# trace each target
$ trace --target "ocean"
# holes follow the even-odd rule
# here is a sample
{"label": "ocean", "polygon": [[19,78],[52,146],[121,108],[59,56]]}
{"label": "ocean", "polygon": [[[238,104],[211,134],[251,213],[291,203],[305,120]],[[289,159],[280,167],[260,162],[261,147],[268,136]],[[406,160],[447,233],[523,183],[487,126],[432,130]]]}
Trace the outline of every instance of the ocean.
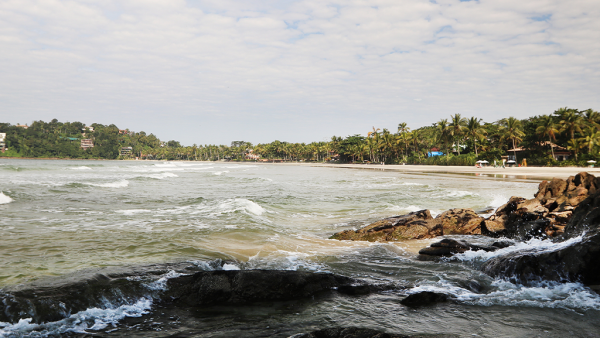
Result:
{"label": "ocean", "polygon": [[[540,181],[533,179],[436,173],[418,173],[294,165],[217,162],[83,161],[1,159],[0,166],[0,308],[9,313],[7,300],[15,290],[51,290],[57,284],[116,274],[143,287],[133,290],[123,286],[101,295],[91,307],[73,314],[65,310],[57,320],[36,322],[36,309],[22,310],[17,318],[0,320],[0,337],[98,336],[103,337],[288,337],[294,334],[333,326],[356,326],[415,336],[488,337],[600,337],[600,296],[581,284],[540,281],[536,285],[524,286],[488,277],[477,268],[489,258],[513,250],[554,250],[559,244],[536,239],[491,253],[469,252],[441,261],[418,260],[417,251],[440,238],[389,243],[352,242],[327,239],[334,233],[349,229],[356,229],[382,218],[429,208],[433,216],[451,208],[471,208],[480,211],[496,208],[513,196],[533,197]],[[163,308],[155,301],[169,278],[204,270],[245,270],[249,269],[297,270],[333,273],[376,283],[396,283],[404,288],[360,297],[332,297],[281,304],[260,304],[179,310]],[[421,291],[436,291],[451,295],[452,302],[419,309],[408,308],[398,303],[405,295]],[[488,240],[471,236],[472,241]]]}

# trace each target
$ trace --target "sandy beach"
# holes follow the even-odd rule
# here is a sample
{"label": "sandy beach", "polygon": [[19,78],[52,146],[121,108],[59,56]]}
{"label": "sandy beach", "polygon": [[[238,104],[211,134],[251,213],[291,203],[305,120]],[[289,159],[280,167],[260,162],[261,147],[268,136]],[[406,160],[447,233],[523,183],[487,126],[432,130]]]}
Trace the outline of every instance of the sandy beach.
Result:
{"label": "sandy beach", "polygon": [[477,176],[495,178],[520,179],[532,179],[537,180],[550,179],[554,177],[565,179],[578,173],[583,172],[587,172],[596,176],[600,176],[600,168],[564,167],[515,167],[497,168],[491,167],[477,168],[473,166],[445,166],[423,165],[385,165],[343,164],[293,163],[295,164],[325,167],[380,170],[386,170],[413,173],[421,173],[425,174],[430,173],[441,174]]}

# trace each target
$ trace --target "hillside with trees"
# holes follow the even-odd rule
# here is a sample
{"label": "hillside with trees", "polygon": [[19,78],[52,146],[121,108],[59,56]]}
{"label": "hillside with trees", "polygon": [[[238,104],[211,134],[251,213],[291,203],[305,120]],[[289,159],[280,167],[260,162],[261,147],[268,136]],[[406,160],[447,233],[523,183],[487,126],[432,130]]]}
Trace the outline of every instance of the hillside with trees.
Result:
{"label": "hillside with trees", "polygon": [[[235,141],[228,145],[201,145],[183,146],[177,141],[162,141],[152,134],[122,130],[114,125],[94,124],[87,126],[80,122],[34,121],[30,126],[23,126],[0,123],[0,133],[6,133],[6,150],[1,156],[39,158],[128,159],[132,158],[162,160],[235,160],[312,161],[316,162],[335,161],[347,163],[394,163],[452,165],[474,165],[477,160],[486,160],[492,163],[508,156],[518,162],[526,159],[529,165],[547,166],[568,165],[585,165],[588,160],[600,160],[600,114],[591,109],[581,111],[564,107],[550,114],[521,119],[510,117],[493,122],[484,122],[476,117],[466,117],[456,114],[427,126],[411,130],[406,123],[400,123],[395,131],[373,127],[365,135],[353,135],[345,137],[332,136],[329,142],[291,143],[276,140],[270,143],[254,145],[243,141]],[[82,148],[82,139],[92,140],[94,146],[87,149]],[[121,149],[129,147],[130,151],[122,154]],[[433,152],[441,156],[430,156]]]}

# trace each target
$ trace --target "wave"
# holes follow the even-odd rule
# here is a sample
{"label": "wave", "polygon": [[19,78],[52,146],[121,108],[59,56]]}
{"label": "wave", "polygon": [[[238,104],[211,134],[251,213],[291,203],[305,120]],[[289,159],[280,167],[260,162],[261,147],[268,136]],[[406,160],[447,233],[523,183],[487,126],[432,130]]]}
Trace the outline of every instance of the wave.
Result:
{"label": "wave", "polygon": [[554,242],[549,239],[536,239],[536,238],[523,242],[519,242],[514,245],[491,252],[486,252],[482,250],[474,251],[467,251],[453,256],[452,259],[457,259],[461,261],[484,262],[492,258],[505,255],[509,253],[520,251],[530,251],[539,253],[556,251],[580,242],[583,240],[584,235],[578,236],[562,242]]}
{"label": "wave", "polygon": [[2,192],[0,190],[0,205],[3,204],[7,204],[13,202],[13,199],[10,197],[6,195]]}
{"label": "wave", "polygon": [[525,286],[498,279],[491,283],[492,290],[486,293],[477,293],[455,285],[448,281],[443,279],[433,284],[421,285],[410,290],[409,294],[426,291],[449,294],[457,301],[468,305],[491,306],[497,305],[502,306],[537,307],[542,308],[558,308],[572,310],[600,310],[600,296],[582,284],[576,283],[541,282],[533,286]]}
{"label": "wave", "polygon": [[129,185],[129,181],[127,180],[119,180],[121,181],[106,183],[84,183],[84,184],[92,186],[102,187],[113,188],[121,188],[126,187]]}
{"label": "wave", "polygon": [[260,216],[266,211],[263,207],[256,203],[252,201],[246,199],[240,198],[230,199],[223,202],[218,205],[218,208],[221,212],[226,213],[241,211],[252,214]]}
{"label": "wave", "polygon": [[141,177],[145,177],[157,179],[162,179],[175,177],[179,177],[178,175],[170,172],[165,172],[158,174],[154,174],[144,175]]}
{"label": "wave", "polygon": [[79,166],[77,167],[71,167],[68,169],[73,170],[91,170],[93,169],[87,166]]}
{"label": "wave", "polygon": [[148,213],[152,212],[151,210],[143,209],[133,209],[129,210],[118,210],[115,212],[120,213],[121,213],[125,215],[133,215],[141,213]]}
{"label": "wave", "polygon": [[224,173],[229,173],[229,171],[218,171],[213,173],[215,174],[213,175],[217,175],[219,176],[223,174]]}

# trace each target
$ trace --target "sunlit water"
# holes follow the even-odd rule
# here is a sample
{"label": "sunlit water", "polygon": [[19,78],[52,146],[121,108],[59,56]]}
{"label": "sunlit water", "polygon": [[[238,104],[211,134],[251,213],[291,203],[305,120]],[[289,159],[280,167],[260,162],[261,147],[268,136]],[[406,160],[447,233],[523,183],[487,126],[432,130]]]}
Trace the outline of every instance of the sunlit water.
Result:
{"label": "sunlit water", "polygon": [[[137,332],[133,320],[147,321],[162,318],[149,297],[143,297],[125,304],[110,304],[73,315],[61,322],[33,325],[25,314],[19,323],[0,323],[0,336],[30,336],[89,331],[108,336],[164,336],[186,330],[199,337],[262,336],[286,337],[292,334],[318,328],[342,325],[360,326],[408,334],[448,334],[460,337],[533,337],[596,336],[600,328],[600,297],[583,285],[542,283],[537,286],[524,287],[488,277],[478,271],[480,264],[497,253],[468,252],[451,261],[429,262],[416,260],[416,252],[434,240],[426,240],[384,244],[328,240],[333,233],[347,229],[356,229],[377,219],[427,208],[435,214],[454,207],[469,207],[477,210],[500,206],[512,195],[531,197],[540,182],[449,175],[411,174],[389,171],[341,169],[304,166],[176,162],[0,160],[0,288],[42,281],[49,276],[60,276],[96,268],[186,262],[200,269],[296,269],[330,272],[377,282],[396,282],[408,285],[407,290],[355,298],[336,297],[286,308],[238,307],[237,312],[178,314],[176,324],[163,324],[155,333]],[[407,294],[424,290],[433,290],[453,295],[454,301],[448,304],[415,310],[400,305],[399,300]],[[553,250],[553,243],[533,240],[504,250],[532,249]],[[164,287],[164,279],[178,274],[173,272],[147,284],[149,289]],[[473,282],[482,287],[473,291]]]}

